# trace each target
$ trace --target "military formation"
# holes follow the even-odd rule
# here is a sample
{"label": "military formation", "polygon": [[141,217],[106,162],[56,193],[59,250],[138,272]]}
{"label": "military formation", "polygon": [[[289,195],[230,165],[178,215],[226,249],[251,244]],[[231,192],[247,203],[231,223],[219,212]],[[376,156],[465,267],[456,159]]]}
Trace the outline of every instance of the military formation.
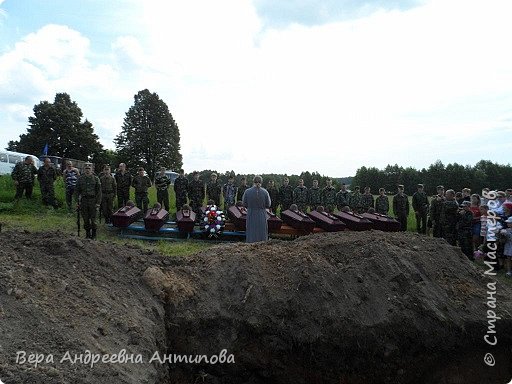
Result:
{"label": "military formation", "polygon": [[[301,178],[296,186],[290,185],[290,178],[284,177],[279,188],[273,180],[269,180],[266,186],[271,200],[271,210],[275,213],[289,209],[292,204],[304,212],[322,207],[328,212],[341,211],[359,214],[367,212],[393,216],[400,224],[400,231],[406,231],[409,214],[412,207],[416,221],[416,231],[421,234],[445,239],[450,244],[458,247],[472,260],[475,251],[485,251],[488,236],[496,231],[486,227],[487,216],[495,213],[500,218],[497,237],[505,238],[500,249],[504,260],[512,256],[512,188],[505,191],[491,191],[484,189],[481,196],[465,188],[460,192],[438,185],[436,195],[429,197],[424,190],[424,185],[418,183],[417,190],[410,199],[404,192],[404,185],[397,185],[397,190],[391,199],[383,187],[379,189],[378,196],[374,197],[369,187],[365,187],[362,194],[359,186],[354,186],[350,192],[343,183],[338,191],[329,178],[322,189],[317,180],[313,180],[311,187],[307,187]],[[135,177],[128,171],[124,163],[119,164],[117,171],[113,176],[110,167],[106,165],[100,175],[95,175],[90,164],[86,164],[83,175],[68,161],[62,175],[65,183],[67,209],[72,210],[73,199],[76,203],[88,238],[96,238],[98,209],[106,224],[110,222],[116,198],[118,208],[127,205],[133,187],[136,205],[145,212],[149,206],[148,190],[154,185],[143,168],[138,168]],[[205,199],[226,210],[242,200],[245,191],[249,188],[246,178],[242,177],[238,186],[233,175],[229,175],[227,183],[221,184],[216,173],[212,173],[207,183],[202,181],[198,172],[193,172],[190,180],[181,169],[173,185],[176,200],[175,204],[177,211],[188,205],[200,216]],[[32,159],[29,155],[23,162],[17,164],[11,173],[16,189],[15,199],[19,199],[24,195],[31,199],[36,175],[40,186],[43,205],[58,208],[54,190],[54,183],[58,175],[48,160],[37,170]],[[169,212],[170,207],[169,194],[171,183],[163,167],[154,179],[158,202]],[[487,196],[494,193],[496,199],[490,200]]]}

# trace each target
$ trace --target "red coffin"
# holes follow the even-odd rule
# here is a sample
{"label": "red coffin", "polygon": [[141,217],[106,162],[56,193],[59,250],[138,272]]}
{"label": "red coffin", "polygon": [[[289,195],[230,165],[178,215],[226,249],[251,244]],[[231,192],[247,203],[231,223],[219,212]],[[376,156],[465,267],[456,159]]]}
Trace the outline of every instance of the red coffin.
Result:
{"label": "red coffin", "polygon": [[125,228],[127,227],[140,218],[141,218],[142,214],[141,210],[135,206],[126,206],[117,210],[111,217],[111,221],[114,227]]}
{"label": "red coffin", "polygon": [[193,232],[195,224],[196,214],[194,211],[190,210],[179,210],[176,214],[176,218],[178,229],[181,232]]}
{"label": "red coffin", "polygon": [[332,214],[343,221],[346,225],[348,229],[356,231],[363,231],[372,229],[373,225],[371,221],[358,214],[351,212],[337,212]]}
{"label": "red coffin", "polygon": [[168,220],[169,214],[165,209],[161,208],[152,208],[147,211],[144,220],[145,229],[149,231],[158,231],[165,223]]}
{"label": "red coffin", "polygon": [[316,222],[317,226],[329,232],[343,231],[346,227],[345,223],[340,220],[336,217],[326,212],[311,211],[313,212],[308,213],[308,216]]}
{"label": "red coffin", "polygon": [[284,222],[289,225],[293,228],[305,231],[309,233],[313,232],[315,226],[315,222],[304,213],[300,211],[293,211],[289,209],[281,212],[281,217]]}
{"label": "red coffin", "polygon": [[282,225],[283,221],[268,209],[267,208],[266,212],[268,228],[269,232],[274,232],[279,231]]}
{"label": "red coffin", "polygon": [[227,209],[228,216],[233,222],[237,230],[241,231],[245,231],[246,230],[246,226],[247,210],[245,207],[241,206],[240,207],[236,206],[232,206]]}
{"label": "red coffin", "polygon": [[373,228],[379,230],[391,232],[395,232],[400,230],[400,223],[392,217],[376,213],[372,214],[373,213],[363,213],[362,216],[369,220],[373,223]]}

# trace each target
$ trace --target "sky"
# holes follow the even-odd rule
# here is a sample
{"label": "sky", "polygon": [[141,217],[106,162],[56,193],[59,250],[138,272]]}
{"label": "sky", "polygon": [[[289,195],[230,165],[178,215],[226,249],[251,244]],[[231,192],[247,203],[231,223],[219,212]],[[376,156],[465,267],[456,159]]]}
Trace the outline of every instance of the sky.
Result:
{"label": "sky", "polygon": [[384,168],[388,163],[423,168],[435,162],[473,164],[483,158],[507,165],[512,159],[512,53],[510,47],[512,2],[508,0],[279,0],[122,0],[51,0],[0,0],[0,148],[25,133],[34,105],[44,100],[53,101],[56,93],[67,92],[90,121],[105,148],[115,149],[113,141],[137,92],[146,88],[158,94],[168,107],[180,129],[184,171],[211,169],[241,173],[277,173],[298,174],[307,170],[335,177],[352,176],[360,166]]}

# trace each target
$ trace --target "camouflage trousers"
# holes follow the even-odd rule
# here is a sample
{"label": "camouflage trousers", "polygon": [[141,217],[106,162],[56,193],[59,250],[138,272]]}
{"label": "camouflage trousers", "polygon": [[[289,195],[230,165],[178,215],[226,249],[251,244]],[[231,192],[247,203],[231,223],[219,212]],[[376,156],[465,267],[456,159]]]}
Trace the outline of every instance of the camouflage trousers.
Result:
{"label": "camouflage trousers", "polygon": [[459,243],[461,250],[469,259],[473,260],[474,258],[473,253],[473,249],[472,236],[471,231],[467,230],[469,231],[461,231],[458,233],[458,237]]}
{"label": "camouflage trousers", "polygon": [[118,208],[120,208],[126,206],[129,199],[130,192],[128,188],[127,190],[118,190],[117,193]]}
{"label": "camouflage trousers", "polygon": [[187,196],[185,195],[176,195],[176,206],[177,210],[178,210],[182,209],[183,205],[187,204]]}
{"label": "camouflage trousers", "polygon": [[165,210],[169,212],[170,207],[169,198],[169,194],[168,189],[162,190],[158,190],[157,188],[157,202],[161,204],[161,206],[165,208]]}
{"label": "camouflage trousers", "polygon": [[297,202],[296,205],[297,205],[299,210],[302,212],[306,213],[307,211],[307,203],[303,202]]}
{"label": "camouflage trousers", "polygon": [[56,206],[55,199],[55,195],[53,183],[51,184],[41,184],[40,187],[42,198],[42,203],[47,206],[50,205],[55,207]]}
{"label": "camouflage trousers", "polygon": [[101,211],[105,221],[105,223],[110,223],[111,215],[112,217],[113,209],[114,193],[108,193],[104,192],[102,194]]}
{"label": "camouflage trousers", "polygon": [[147,193],[143,194],[136,194],[135,197],[135,202],[137,207],[142,210],[143,214],[145,214],[148,209],[149,201],[149,199]]}
{"label": "camouflage trousers", "polygon": [[82,216],[84,225],[84,229],[87,231],[92,230],[97,230],[97,225],[96,221],[97,215],[96,202],[95,198],[82,198],[80,204],[80,212]]}
{"label": "camouflage trousers", "polygon": [[190,205],[192,209],[196,214],[196,221],[199,221],[202,215],[201,209],[202,205],[202,201],[201,201],[198,199],[191,199],[190,201]]}
{"label": "camouflage trousers", "polygon": [[399,213],[396,215],[396,219],[400,222],[400,231],[407,231],[407,215],[404,211],[403,213]]}
{"label": "camouflage trousers", "polygon": [[23,195],[24,191],[27,199],[31,199],[33,190],[33,183],[26,183],[20,182],[16,187],[16,192],[15,199],[20,199]]}

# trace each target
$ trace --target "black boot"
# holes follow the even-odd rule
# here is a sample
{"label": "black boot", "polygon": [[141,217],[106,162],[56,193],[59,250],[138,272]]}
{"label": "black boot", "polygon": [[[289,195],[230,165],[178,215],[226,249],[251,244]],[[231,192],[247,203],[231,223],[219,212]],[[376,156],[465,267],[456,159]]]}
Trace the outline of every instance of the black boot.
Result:
{"label": "black boot", "polygon": [[96,231],[97,231],[96,229],[92,229],[91,239],[94,239],[92,240],[96,239]]}
{"label": "black boot", "polygon": [[86,238],[89,239],[91,238],[91,231],[90,229],[86,229]]}

